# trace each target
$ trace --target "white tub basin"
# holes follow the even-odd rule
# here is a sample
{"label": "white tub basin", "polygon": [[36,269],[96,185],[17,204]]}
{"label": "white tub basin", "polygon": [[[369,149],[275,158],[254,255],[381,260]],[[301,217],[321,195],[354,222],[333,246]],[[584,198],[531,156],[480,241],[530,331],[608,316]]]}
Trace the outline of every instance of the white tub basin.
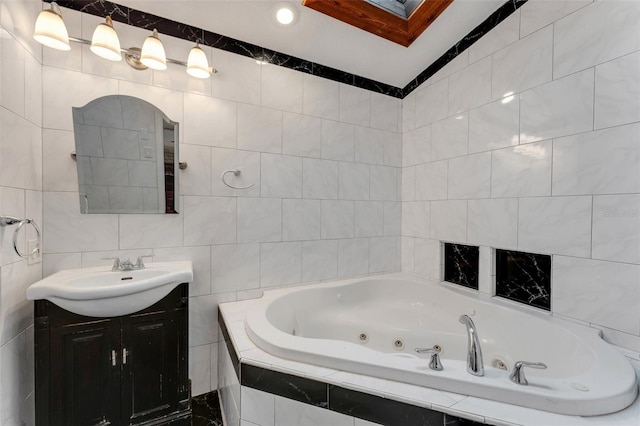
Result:
{"label": "white tub basin", "polygon": [[179,284],[193,281],[193,269],[191,261],[147,263],[145,269],[129,271],[112,271],[110,267],[102,267],[66,270],[58,272],[30,286],[27,290],[27,299],[32,300],[46,299],[71,312],[82,315],[97,317],[109,317],[130,314],[151,306],[165,296]]}
{"label": "white tub basin", "polygon": [[[605,414],[624,409],[635,400],[638,390],[634,369],[622,355],[600,338],[597,330],[553,318],[547,314],[535,314],[512,309],[481,295],[465,290],[455,291],[438,283],[402,274],[392,274],[303,287],[267,291],[247,316],[246,329],[251,340],[263,350],[279,357],[350,372],[372,376],[563,414],[586,416]],[[467,339],[465,326],[457,321],[462,313],[471,316],[477,328],[484,357],[485,375],[480,378],[466,372]],[[549,367],[545,370],[526,369],[528,387],[509,381],[509,372],[516,361],[544,362]],[[442,346],[442,371],[430,370],[427,356],[416,357],[415,347]]]}

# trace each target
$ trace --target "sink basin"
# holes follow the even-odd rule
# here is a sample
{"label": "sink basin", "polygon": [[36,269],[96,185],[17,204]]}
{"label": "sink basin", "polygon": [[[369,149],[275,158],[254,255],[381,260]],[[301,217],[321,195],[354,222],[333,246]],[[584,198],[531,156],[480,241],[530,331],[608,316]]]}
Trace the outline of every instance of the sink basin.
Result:
{"label": "sink basin", "polygon": [[85,268],[60,271],[30,286],[27,290],[27,299],[31,300],[46,299],[71,312],[82,315],[96,317],[111,317],[134,313],[152,305],[160,300],[180,284],[193,281],[193,267],[190,261],[147,263],[145,269],[129,271],[111,271],[110,267]]}

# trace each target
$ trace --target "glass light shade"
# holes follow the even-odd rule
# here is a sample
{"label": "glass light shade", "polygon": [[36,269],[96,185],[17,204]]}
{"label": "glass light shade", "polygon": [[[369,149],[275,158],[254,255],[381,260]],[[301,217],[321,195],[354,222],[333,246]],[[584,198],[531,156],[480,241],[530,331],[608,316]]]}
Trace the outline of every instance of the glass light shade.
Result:
{"label": "glass light shade", "polygon": [[159,40],[157,31],[155,28],[152,35],[147,37],[144,42],[141,53],[140,62],[151,69],[158,70],[167,70],[165,51],[161,41]]}
{"label": "glass light shade", "polygon": [[106,23],[100,23],[94,31],[91,44],[90,50],[97,55],[105,59],[113,61],[118,61],[122,60],[120,44],[117,34],[113,28],[113,24],[111,18],[107,16]]}
{"label": "glass light shade", "polygon": [[55,49],[67,51],[71,49],[70,47],[68,33],[65,25],[60,14],[53,9],[58,4],[52,3],[52,9],[41,11],[36,21],[35,26],[34,34],[33,36],[35,40],[44,45]]}
{"label": "glass light shade", "polygon": [[203,79],[211,77],[211,72],[209,68],[208,61],[205,52],[196,43],[196,46],[192,48],[189,54],[187,64],[187,73],[194,77]]}

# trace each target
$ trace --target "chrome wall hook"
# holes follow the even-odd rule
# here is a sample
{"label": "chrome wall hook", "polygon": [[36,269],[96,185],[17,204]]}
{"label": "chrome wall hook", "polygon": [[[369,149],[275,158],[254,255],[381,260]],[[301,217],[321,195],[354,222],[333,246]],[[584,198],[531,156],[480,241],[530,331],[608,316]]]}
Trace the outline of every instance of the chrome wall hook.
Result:
{"label": "chrome wall hook", "polygon": [[221,176],[222,180],[223,183],[229,188],[241,190],[250,188],[254,186],[256,184],[252,184],[245,186],[240,187],[234,186],[230,184],[226,181],[226,175],[229,173],[233,173],[233,175],[237,177],[241,175],[241,170],[237,169],[232,169],[234,170],[227,170],[223,172]]}

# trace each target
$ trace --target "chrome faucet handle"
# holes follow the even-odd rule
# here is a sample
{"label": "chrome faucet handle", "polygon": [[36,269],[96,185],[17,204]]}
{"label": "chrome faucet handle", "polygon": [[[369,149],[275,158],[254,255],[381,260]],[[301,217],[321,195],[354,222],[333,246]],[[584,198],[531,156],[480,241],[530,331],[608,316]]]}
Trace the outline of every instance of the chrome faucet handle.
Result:
{"label": "chrome faucet handle", "polygon": [[145,265],[143,261],[143,258],[151,258],[155,256],[153,255],[141,255],[143,256],[138,256],[136,261],[135,268],[138,269],[144,269],[145,267]]}
{"label": "chrome faucet handle", "polygon": [[432,348],[415,348],[415,352],[422,354],[430,354],[431,358],[429,366],[432,370],[438,371],[442,371],[443,367],[441,363],[439,355],[442,349],[439,345],[436,345]]}
{"label": "chrome faucet handle", "polygon": [[114,260],[113,266],[112,267],[112,271],[116,271],[121,269],[121,261],[119,257],[103,257],[102,260]]}
{"label": "chrome faucet handle", "polygon": [[541,362],[537,362],[517,361],[514,366],[513,370],[509,377],[511,381],[517,384],[527,386],[528,382],[524,374],[523,367],[529,367],[537,369],[546,369],[547,365]]}

